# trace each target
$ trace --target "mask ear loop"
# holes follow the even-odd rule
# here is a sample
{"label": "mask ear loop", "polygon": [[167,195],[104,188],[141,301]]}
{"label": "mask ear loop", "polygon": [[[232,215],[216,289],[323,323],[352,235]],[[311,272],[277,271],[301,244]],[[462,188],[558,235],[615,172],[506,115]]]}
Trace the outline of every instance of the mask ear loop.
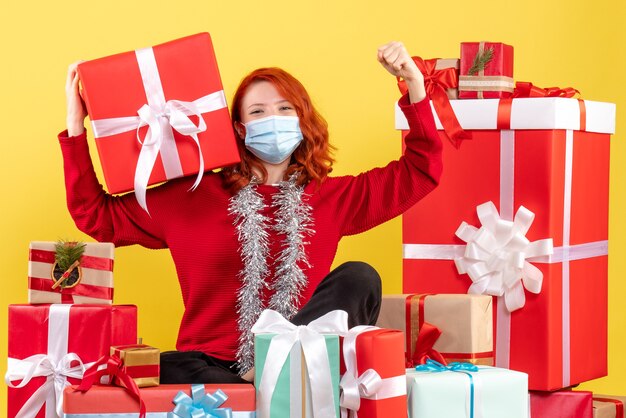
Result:
{"label": "mask ear loop", "polygon": [[234,121],[233,125],[236,133],[240,140],[245,141],[246,133],[246,129],[245,124],[239,121]]}

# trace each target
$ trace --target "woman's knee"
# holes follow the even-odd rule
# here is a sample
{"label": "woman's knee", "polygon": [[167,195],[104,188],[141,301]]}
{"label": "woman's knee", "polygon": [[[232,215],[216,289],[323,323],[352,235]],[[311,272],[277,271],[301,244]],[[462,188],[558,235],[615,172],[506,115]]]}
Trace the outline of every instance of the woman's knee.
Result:
{"label": "woman's knee", "polygon": [[350,261],[340,265],[336,270],[342,276],[338,281],[341,287],[347,291],[361,291],[375,295],[380,295],[382,291],[381,277],[374,267],[367,263],[358,261]]}

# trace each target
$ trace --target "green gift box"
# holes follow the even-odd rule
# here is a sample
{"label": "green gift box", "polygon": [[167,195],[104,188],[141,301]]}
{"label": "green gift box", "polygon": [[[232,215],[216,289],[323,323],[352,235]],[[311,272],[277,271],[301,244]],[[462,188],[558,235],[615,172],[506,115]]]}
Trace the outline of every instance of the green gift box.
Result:
{"label": "green gift box", "polygon": [[[281,334],[256,334],[255,339],[255,385],[257,389],[257,418],[312,418],[314,406],[317,416],[322,405],[313,405],[313,396],[312,391],[329,388],[311,387],[311,374],[319,372],[320,364],[319,359],[306,356],[300,341],[294,343],[279,373],[277,382],[271,394],[262,393],[259,389],[264,370],[270,361],[276,361],[274,354],[269,352],[271,342],[274,338],[281,337]],[[340,362],[339,339],[337,335],[324,334],[326,349],[324,354],[328,358],[334,403],[335,417],[339,417],[339,366]],[[263,396],[271,396],[270,415],[266,417],[261,415],[259,405],[263,400]]]}

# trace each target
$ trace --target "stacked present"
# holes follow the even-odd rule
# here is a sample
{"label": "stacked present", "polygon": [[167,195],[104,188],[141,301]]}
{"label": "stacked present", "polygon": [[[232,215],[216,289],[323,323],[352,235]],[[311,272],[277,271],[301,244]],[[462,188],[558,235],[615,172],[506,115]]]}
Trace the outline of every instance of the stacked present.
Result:
{"label": "stacked present", "polygon": [[[253,385],[159,385],[159,349],[137,343],[137,308],[133,305],[113,305],[113,243],[32,242],[29,251],[28,290],[29,305],[9,305],[8,369],[5,379],[9,387],[7,417],[87,417],[228,416],[246,418],[255,417],[255,398]],[[83,91],[109,192],[116,193],[135,190],[138,201],[145,209],[146,186],[181,176],[196,175],[196,187],[204,171],[236,162],[239,158],[210,36],[203,33],[156,46],[83,63],[79,67]]]}
{"label": "stacked present", "polygon": [[[539,88],[529,83],[513,82],[513,48],[503,43],[463,43],[456,79],[451,70],[436,69],[436,60],[414,59],[424,76],[437,126],[444,144],[445,177],[430,195],[403,215],[403,286],[406,310],[396,313],[393,326],[405,330],[407,363],[421,362],[425,353],[433,360],[462,359],[474,362],[482,356],[470,334],[479,334],[492,323],[473,324],[469,309],[462,313],[450,305],[445,323],[428,311],[428,299],[453,294],[493,298],[493,327],[495,367],[527,373],[532,417],[597,417],[601,409],[612,411],[610,416],[620,416],[620,400],[592,401],[592,393],[563,389],[607,374],[607,294],[609,141],[615,125],[615,105],[576,98],[578,91],[572,88]],[[422,413],[434,393],[409,388],[410,416],[437,416]],[[410,374],[416,379],[436,379],[432,364]],[[387,321],[385,304],[401,305],[401,297],[385,297],[380,321]],[[396,107],[396,128],[406,133],[409,124]],[[452,351],[449,342],[460,337],[468,346]],[[483,384],[484,414],[492,396]],[[457,320],[467,324],[464,332],[450,327]],[[442,335],[432,344],[432,326]],[[414,307],[409,297],[426,301]],[[450,89],[458,89],[457,100],[451,99]],[[458,416],[447,410],[439,416]],[[477,389],[465,381],[466,390]]]}

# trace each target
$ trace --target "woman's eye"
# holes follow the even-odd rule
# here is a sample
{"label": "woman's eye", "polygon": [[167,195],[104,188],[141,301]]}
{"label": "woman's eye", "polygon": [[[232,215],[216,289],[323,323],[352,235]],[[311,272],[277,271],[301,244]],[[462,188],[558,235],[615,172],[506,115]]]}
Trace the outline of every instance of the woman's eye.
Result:
{"label": "woman's eye", "polygon": [[253,110],[248,114],[252,115],[257,114],[261,114],[262,112],[262,110],[260,109],[256,109],[254,110]]}
{"label": "woman's eye", "polygon": [[281,106],[280,110],[283,111],[287,111],[292,110],[294,109],[290,106]]}

